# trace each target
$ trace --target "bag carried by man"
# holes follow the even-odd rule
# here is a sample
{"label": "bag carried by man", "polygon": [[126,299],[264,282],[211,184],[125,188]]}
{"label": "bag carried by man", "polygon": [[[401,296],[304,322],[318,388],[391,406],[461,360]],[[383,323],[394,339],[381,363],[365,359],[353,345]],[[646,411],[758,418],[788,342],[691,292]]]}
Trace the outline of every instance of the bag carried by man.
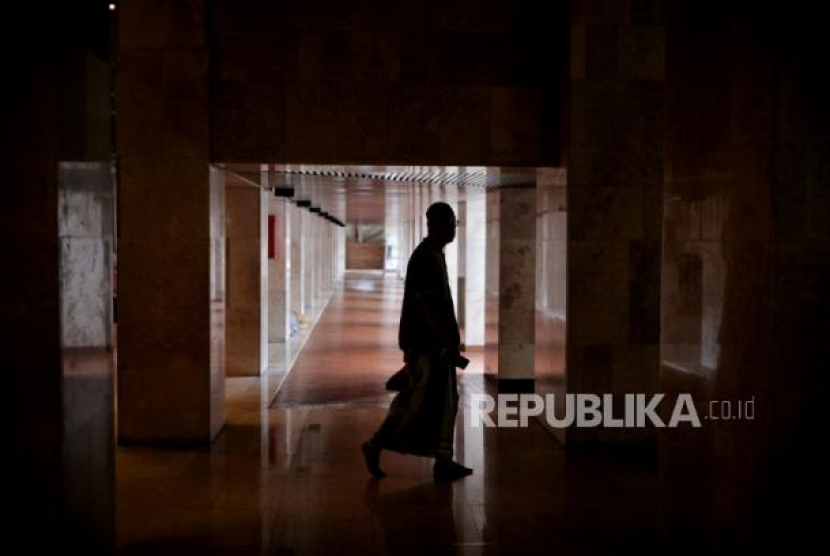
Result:
{"label": "bag carried by man", "polygon": [[[399,392],[406,389],[410,386],[410,376],[406,363],[401,368],[390,376],[385,385],[386,390]],[[455,366],[462,369],[466,368],[469,363],[468,359],[460,355],[459,355],[457,360]]]}

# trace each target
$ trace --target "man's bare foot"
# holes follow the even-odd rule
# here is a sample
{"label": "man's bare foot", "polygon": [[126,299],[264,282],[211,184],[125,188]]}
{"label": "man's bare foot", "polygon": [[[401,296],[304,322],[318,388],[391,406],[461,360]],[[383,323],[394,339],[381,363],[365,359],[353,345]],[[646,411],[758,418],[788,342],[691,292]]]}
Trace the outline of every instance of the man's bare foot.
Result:
{"label": "man's bare foot", "polygon": [[436,458],[433,471],[435,480],[452,481],[471,475],[474,471],[448,458]]}

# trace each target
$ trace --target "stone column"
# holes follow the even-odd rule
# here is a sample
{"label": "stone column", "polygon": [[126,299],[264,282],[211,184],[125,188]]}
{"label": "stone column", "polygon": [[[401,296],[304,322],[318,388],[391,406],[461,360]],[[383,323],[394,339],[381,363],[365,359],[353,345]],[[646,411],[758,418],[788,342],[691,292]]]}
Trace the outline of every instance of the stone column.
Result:
{"label": "stone column", "polygon": [[201,3],[173,2],[169,4],[138,3],[125,4],[120,12],[116,91],[117,109],[117,148],[120,158],[119,209],[119,256],[118,437],[122,443],[165,444],[207,444],[224,425],[224,293],[223,284],[224,248],[218,248],[224,236],[222,176],[211,170],[208,160],[208,71],[204,13]]}
{"label": "stone column", "polygon": [[316,317],[319,304],[320,258],[319,239],[319,227],[317,215],[307,210],[304,215],[307,221],[307,225],[309,232],[309,246],[307,254],[309,258],[309,266],[307,274],[309,281],[309,301],[308,316],[311,323]]}
{"label": "stone column", "polygon": [[314,231],[314,252],[315,262],[314,266],[315,286],[315,296],[314,300],[315,304],[315,318],[319,313],[322,303],[324,291],[324,271],[323,273],[324,261],[323,234],[323,222],[317,213],[311,213],[311,217]]}
{"label": "stone column", "polygon": [[535,219],[526,217],[535,213],[536,199],[535,184],[497,188],[488,192],[488,224],[497,228],[497,233],[488,236],[488,249],[494,256],[488,257],[487,292],[486,326],[490,329],[486,339],[487,349],[485,356],[486,370],[491,377],[497,379],[500,392],[530,392],[534,391],[535,353],[535,290],[536,226]]}
{"label": "stone column", "polygon": [[[581,0],[574,2],[571,26],[570,145],[567,192],[567,339],[566,358],[568,391],[582,393],[650,393],[658,387],[660,350],[660,268],[664,137],[663,26],[656,18],[639,19],[649,13],[624,3],[600,2],[609,9],[595,10],[597,4]],[[632,428],[573,428],[568,429],[568,442],[618,441],[645,440],[651,432]]]}
{"label": "stone column", "polygon": [[269,275],[270,267],[268,263],[268,216],[270,208],[270,201],[272,197],[269,190],[260,188],[260,200],[259,205],[260,211],[259,220],[260,226],[259,259],[258,269],[260,292],[259,320],[260,324],[259,347],[261,373],[267,369],[269,361],[269,343],[268,336],[270,309],[270,280]]}
{"label": "stone column", "polygon": [[[466,312],[465,302],[466,292],[465,280],[466,274],[466,201],[461,199],[457,205],[456,215],[460,223],[457,228],[456,233],[457,273],[457,290],[454,298],[456,302],[456,315],[459,327],[463,330],[465,328]],[[464,198],[463,188],[458,195],[460,199]],[[465,338],[462,333],[462,340]]]}
{"label": "stone column", "polygon": [[258,376],[267,364],[267,356],[262,358],[263,316],[263,306],[267,307],[267,296],[268,279],[263,280],[263,270],[267,271],[267,265],[262,264],[264,241],[264,213],[263,192],[255,185],[228,173],[226,194],[227,214],[227,376]]}
{"label": "stone column", "polygon": [[412,227],[413,211],[412,193],[411,188],[407,188],[405,197],[403,195],[403,203],[402,212],[404,220],[404,240],[402,244],[401,255],[399,260],[398,275],[402,280],[405,276],[406,268],[411,251],[411,246],[413,235]]}
{"label": "stone column", "polygon": [[[457,239],[445,247],[445,257],[450,288],[456,313],[458,313],[458,289],[459,245],[460,238],[455,238]],[[435,201],[444,201],[450,205],[458,218],[458,193],[456,184],[446,184],[443,188],[443,195]]]}
{"label": "stone column", "polygon": [[332,224],[325,219],[321,218],[321,222],[324,232],[324,245],[325,257],[323,261],[323,265],[325,281],[325,297],[328,298],[332,292],[332,261],[333,257],[332,248]]}
{"label": "stone column", "polygon": [[489,188],[486,193],[486,248],[485,289],[485,372],[488,378],[497,379],[499,370],[499,336],[498,332],[499,314],[499,263],[500,213],[499,206],[501,193],[498,188]]}
{"label": "stone column", "polygon": [[[403,228],[401,214],[402,203],[400,199],[388,199],[384,206],[384,255],[383,266],[384,270],[388,270],[397,269],[397,265],[390,267],[391,260],[387,257],[391,253],[395,253],[398,258],[402,250],[402,246]],[[385,182],[383,186],[389,188],[393,186]]]}
{"label": "stone column", "polygon": [[[558,399],[563,399],[566,392],[565,359],[566,261],[567,246],[566,225],[566,172],[564,168],[538,168],[537,173],[537,201],[536,214],[537,238],[536,277],[537,283],[536,306],[536,360],[535,392],[540,395],[552,394]],[[558,417],[563,418],[565,414],[565,403],[556,403],[555,408]],[[565,443],[565,428],[551,430],[561,442]]]}
{"label": "stone column", "polygon": [[822,497],[827,491],[823,459],[803,450],[826,436],[826,403],[830,389],[827,332],[830,328],[830,155],[830,84],[825,76],[826,24],[817,4],[801,4],[798,11],[762,10],[732,0],[718,4],[731,18],[709,18],[706,6],[687,0],[666,4],[666,136],[663,211],[660,391],[672,396],[690,391],[701,414],[727,400],[752,400],[752,420],[725,420],[716,408],[699,430],[667,429],[660,431],[660,472],[663,485],[678,485],[665,509],[666,533],[673,538],[709,539],[700,549],[712,552],[783,544],[793,538],[806,543],[824,536],[824,519],[821,513],[780,510],[800,507],[806,498]]}
{"label": "stone column", "polygon": [[289,312],[294,312],[298,317],[303,311],[303,298],[305,285],[303,278],[303,258],[302,253],[303,242],[301,209],[294,203],[288,203],[286,207],[288,215],[289,228],[288,232],[290,245],[289,244],[290,272],[290,305]]}
{"label": "stone column", "polygon": [[413,230],[413,221],[411,196],[408,195],[403,213],[405,215],[404,230],[404,240],[402,246],[398,269],[398,275],[400,278],[404,278],[406,273],[406,266],[412,251],[412,243],[414,235]]}
{"label": "stone column", "polygon": [[340,274],[340,246],[341,228],[334,224],[333,229],[332,249],[333,251],[333,287],[336,287],[341,277]]}
{"label": "stone column", "polygon": [[301,279],[303,284],[301,313],[304,319],[309,319],[313,318],[314,302],[314,256],[313,223],[311,219],[311,215],[306,208],[300,207],[299,216],[302,240],[301,249],[302,265],[301,263],[302,270]]}
{"label": "stone column", "polygon": [[112,508],[114,504],[114,432],[113,283],[114,188],[112,166],[109,161],[95,162],[62,162],[59,166],[60,287],[63,358],[64,455],[65,511],[71,525],[63,541],[68,546],[76,544],[90,547],[83,552],[92,553],[112,541]]}
{"label": "stone column", "polygon": [[290,323],[289,319],[291,294],[290,271],[290,254],[287,250],[289,229],[288,216],[288,202],[283,198],[270,196],[269,205],[269,234],[267,245],[269,250],[268,257],[268,282],[269,286],[268,299],[268,342],[287,342]]}
{"label": "stone column", "polygon": [[485,191],[481,188],[470,186],[466,192],[465,221],[464,229],[466,234],[465,251],[465,315],[464,320],[466,346],[483,346],[485,342],[485,290],[487,224],[486,215],[486,198]]}
{"label": "stone column", "polygon": [[324,224],[326,229],[326,242],[327,256],[326,263],[327,283],[327,287],[329,294],[333,293],[334,289],[335,263],[335,253],[334,249],[335,245],[334,241],[335,235],[335,225],[325,220]]}
{"label": "stone column", "polygon": [[19,37],[10,33],[3,36],[5,101],[0,108],[3,182],[0,192],[0,305],[2,312],[0,363],[5,378],[4,423],[9,434],[4,438],[4,463],[10,480],[4,489],[4,501],[11,510],[4,523],[4,540],[36,554],[67,550],[91,555],[109,554],[115,551],[115,479],[113,417],[114,388],[112,263],[115,207],[111,152],[111,63],[92,45],[76,39],[107,32],[106,6],[50,4],[48,11],[34,2],[10,5],[4,15],[21,28],[38,28],[39,40],[22,49]]}
{"label": "stone column", "polygon": [[338,229],[338,281],[343,280],[346,268],[346,228],[340,227]]}
{"label": "stone column", "polygon": [[317,247],[318,260],[317,264],[318,268],[318,304],[321,306],[327,291],[327,282],[326,269],[327,265],[326,234],[326,226],[325,222],[318,214],[314,214],[314,219],[318,234]]}
{"label": "stone column", "polygon": [[323,240],[324,258],[322,262],[324,278],[324,294],[327,299],[331,291],[331,265],[332,261],[331,242],[331,237],[332,225],[328,221],[321,217],[320,220],[323,231]]}
{"label": "stone column", "polygon": [[327,273],[326,271],[328,262],[327,255],[327,247],[326,240],[327,224],[318,214],[314,214],[314,219],[318,235],[317,240],[318,264],[318,303],[322,303],[327,291]]}

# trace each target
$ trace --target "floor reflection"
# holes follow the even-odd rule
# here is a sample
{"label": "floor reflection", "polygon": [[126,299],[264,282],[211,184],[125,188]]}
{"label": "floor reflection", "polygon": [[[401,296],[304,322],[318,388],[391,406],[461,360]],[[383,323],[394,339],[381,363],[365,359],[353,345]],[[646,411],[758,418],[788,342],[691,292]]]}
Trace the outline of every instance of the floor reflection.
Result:
{"label": "floor reflection", "polygon": [[390,555],[443,554],[455,549],[457,543],[457,535],[453,510],[453,485],[429,482],[400,490],[390,490],[380,481],[373,480],[368,482],[364,491],[364,502],[373,516],[382,536],[382,545]]}
{"label": "floor reflection", "polygon": [[[630,457],[565,451],[545,428],[537,424],[525,429],[488,429],[471,427],[467,416],[470,394],[487,390],[482,374],[467,371],[459,376],[461,400],[456,437],[457,458],[475,469],[475,475],[449,485],[432,482],[432,460],[384,452],[381,462],[389,477],[377,482],[370,481],[358,448],[384,418],[388,398],[381,386],[400,356],[393,344],[383,348],[396,328],[371,322],[394,322],[398,309],[399,283],[394,278],[375,275],[375,294],[348,289],[337,294],[326,309],[285,385],[291,385],[291,405],[273,404],[263,389],[273,388],[267,379],[249,379],[228,395],[228,424],[210,449],[188,451],[121,448],[117,451],[117,497],[118,549],[120,554],[279,554],[451,554],[478,555],[523,553],[604,554],[619,549],[658,552],[657,473],[653,463]],[[347,325],[351,304],[359,305],[365,325],[357,335]],[[333,345],[342,354],[330,360]]]}

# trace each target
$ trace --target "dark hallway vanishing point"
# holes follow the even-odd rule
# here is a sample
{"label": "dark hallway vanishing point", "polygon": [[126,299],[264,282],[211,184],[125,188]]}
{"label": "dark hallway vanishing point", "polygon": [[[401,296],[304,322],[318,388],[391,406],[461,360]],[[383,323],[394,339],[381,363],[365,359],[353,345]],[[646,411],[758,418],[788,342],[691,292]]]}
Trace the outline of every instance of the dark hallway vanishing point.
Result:
{"label": "dark hallway vanishing point", "polygon": [[[85,0],[59,3],[16,2],[4,11],[3,185],[0,189],[0,366],[7,374],[9,544],[36,554],[407,554],[620,553],[712,555],[801,550],[821,540],[828,483],[822,452],[830,360],[825,344],[830,328],[830,89],[826,70],[827,35],[818,6],[798,1],[772,7],[736,0],[471,0],[413,1],[361,0]],[[383,453],[388,477],[371,483],[359,447],[379,424],[392,398],[384,382],[401,364],[397,330],[408,259],[427,233],[426,208],[439,200],[453,207],[457,238],[443,249],[448,286],[470,366],[460,373],[461,410],[456,429],[456,454],[475,474],[449,485],[433,482],[429,460]],[[666,396],[661,417],[684,395],[702,416],[701,426],[549,426],[544,416],[532,417],[527,428],[477,428],[468,422],[472,394],[509,395],[597,396],[619,407],[634,394]]]}

